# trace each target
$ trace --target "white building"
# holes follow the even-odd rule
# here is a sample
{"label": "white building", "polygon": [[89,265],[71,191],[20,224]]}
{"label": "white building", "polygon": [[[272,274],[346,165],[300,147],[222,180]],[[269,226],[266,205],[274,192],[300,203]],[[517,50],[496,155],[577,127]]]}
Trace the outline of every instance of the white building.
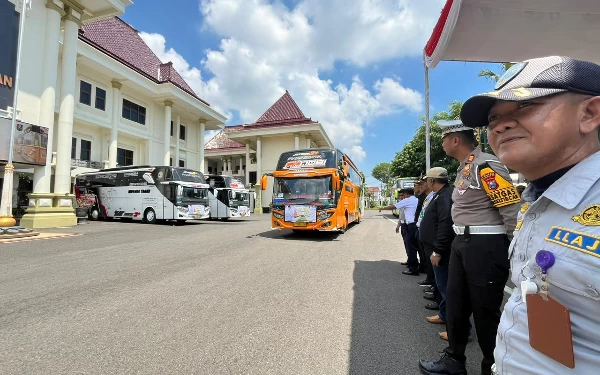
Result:
{"label": "white building", "polygon": [[[45,133],[38,141],[24,142],[15,146],[15,172],[30,173],[33,179],[33,193],[29,195],[30,206],[20,225],[36,228],[74,225],[78,222],[73,211],[72,178],[80,172],[119,165],[177,165],[205,171],[204,131],[222,129],[226,118],[198,96],[173,68],[171,63],[162,63],[139,36],[137,31],[116,16],[123,13],[132,2],[128,0],[33,0],[31,9],[27,11],[22,50],[17,117],[21,129],[48,128],[47,140]],[[46,165],[34,166],[17,154],[26,150],[33,155],[35,149],[37,163]],[[12,104],[0,109],[0,128],[5,124],[12,111]],[[3,45],[12,45],[16,35],[2,33]],[[0,11],[5,11],[8,3],[14,8],[14,0],[0,0]],[[0,145],[0,175],[4,175],[4,164]],[[11,73],[0,71],[2,77]],[[36,150],[43,145],[48,148]]]}

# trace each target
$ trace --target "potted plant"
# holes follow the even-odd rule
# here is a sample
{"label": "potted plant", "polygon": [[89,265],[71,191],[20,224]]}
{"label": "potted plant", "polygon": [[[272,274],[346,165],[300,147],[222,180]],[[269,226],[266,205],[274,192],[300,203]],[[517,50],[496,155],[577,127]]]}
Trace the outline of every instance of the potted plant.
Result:
{"label": "potted plant", "polygon": [[86,222],[89,214],[89,210],[95,203],[95,196],[92,194],[81,194],[76,200],[77,206],[75,210],[79,222]]}

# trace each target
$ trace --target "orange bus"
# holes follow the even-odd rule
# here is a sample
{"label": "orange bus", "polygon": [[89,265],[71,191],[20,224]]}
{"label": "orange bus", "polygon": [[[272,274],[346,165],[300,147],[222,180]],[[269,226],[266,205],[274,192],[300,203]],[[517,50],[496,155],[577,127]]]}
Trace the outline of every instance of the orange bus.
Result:
{"label": "orange bus", "polygon": [[267,176],[274,177],[271,215],[272,215],[272,229],[291,229],[296,232],[309,230],[345,232],[351,222],[359,223],[364,209],[363,192],[364,179],[355,165],[347,155],[336,149],[322,148],[312,148],[281,153],[275,172],[261,176],[261,188],[265,191],[267,184]]}

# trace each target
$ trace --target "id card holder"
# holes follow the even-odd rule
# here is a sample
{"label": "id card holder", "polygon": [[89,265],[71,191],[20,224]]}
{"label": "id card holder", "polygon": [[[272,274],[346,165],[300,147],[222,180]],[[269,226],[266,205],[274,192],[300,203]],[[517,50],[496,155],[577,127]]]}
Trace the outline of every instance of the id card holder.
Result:
{"label": "id card holder", "polygon": [[569,368],[573,369],[575,366],[570,317],[569,309],[565,306],[548,295],[544,297],[540,294],[527,294],[526,299],[529,330],[529,338],[531,347],[549,357]]}

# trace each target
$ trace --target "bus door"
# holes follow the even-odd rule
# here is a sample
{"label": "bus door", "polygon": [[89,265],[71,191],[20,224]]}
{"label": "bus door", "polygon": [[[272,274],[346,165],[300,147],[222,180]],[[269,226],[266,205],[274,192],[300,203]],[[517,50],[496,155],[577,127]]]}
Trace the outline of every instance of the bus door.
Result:
{"label": "bus door", "polygon": [[[169,220],[177,218],[177,209],[175,204],[177,197],[177,191],[178,185],[174,184],[165,184],[164,187],[163,210],[163,214],[162,219]],[[157,218],[161,218],[160,217],[157,212]]]}

